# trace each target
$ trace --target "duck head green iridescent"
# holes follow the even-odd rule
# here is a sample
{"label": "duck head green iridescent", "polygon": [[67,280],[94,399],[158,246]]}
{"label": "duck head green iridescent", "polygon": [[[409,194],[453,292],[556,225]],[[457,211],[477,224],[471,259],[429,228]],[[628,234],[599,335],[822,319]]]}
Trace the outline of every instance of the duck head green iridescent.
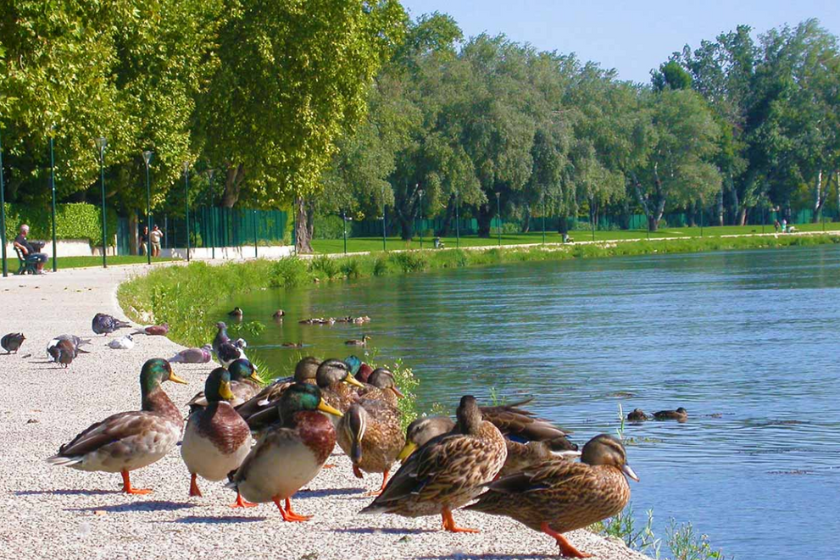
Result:
{"label": "duck head green iridescent", "polygon": [[299,412],[320,410],[338,416],[342,416],[341,412],[331,407],[322,401],[320,389],[314,385],[306,383],[295,383],[288,388],[283,394],[280,399],[279,407],[282,425],[287,426],[293,426],[295,423],[295,415]]}
{"label": "duck head green iridescent", "polygon": [[231,375],[229,371],[221,367],[213,370],[206,380],[204,392],[206,400],[211,403],[231,400],[234,396],[231,390],[230,384],[231,380]]}

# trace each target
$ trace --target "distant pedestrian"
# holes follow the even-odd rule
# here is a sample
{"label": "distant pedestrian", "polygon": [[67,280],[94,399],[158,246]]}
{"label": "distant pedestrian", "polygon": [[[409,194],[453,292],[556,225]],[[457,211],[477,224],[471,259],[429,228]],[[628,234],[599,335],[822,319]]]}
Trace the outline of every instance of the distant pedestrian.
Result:
{"label": "distant pedestrian", "polygon": [[150,237],[153,257],[159,257],[161,248],[161,239],[163,236],[163,232],[160,230],[158,225],[154,225],[152,232],[150,233]]}
{"label": "distant pedestrian", "polygon": [[149,231],[147,226],[144,226],[142,231],[139,236],[139,245],[138,250],[139,254],[145,256],[149,248],[148,244],[149,240]]}
{"label": "distant pedestrian", "polygon": [[781,227],[781,225],[777,218],[774,222],[774,230],[777,234],[778,233]]}
{"label": "distant pedestrian", "polygon": [[782,233],[786,233],[787,231],[787,220],[785,219],[782,220],[781,229]]}

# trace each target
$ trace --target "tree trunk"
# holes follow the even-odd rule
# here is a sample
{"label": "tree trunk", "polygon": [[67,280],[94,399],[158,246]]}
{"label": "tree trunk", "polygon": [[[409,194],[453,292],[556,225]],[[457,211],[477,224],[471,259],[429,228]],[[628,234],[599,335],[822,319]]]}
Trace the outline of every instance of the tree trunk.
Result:
{"label": "tree trunk", "polygon": [[401,236],[402,240],[407,241],[413,239],[414,229],[414,220],[406,219],[401,215],[399,215],[399,218],[401,230]]}
{"label": "tree trunk", "polygon": [[522,228],[522,233],[530,233],[531,220],[532,216],[530,206],[527,206],[525,212],[525,216]]}
{"label": "tree trunk", "polygon": [[295,246],[297,254],[310,254],[314,252],[311,246],[312,229],[309,223],[310,214],[305,201],[302,197],[296,197],[294,204],[294,210],[296,215],[295,234]]}
{"label": "tree trunk", "polygon": [[246,173],[242,164],[228,166],[226,170],[224,190],[221,201],[222,207],[231,208],[237,203],[240,195],[242,182]]}
{"label": "tree trunk", "polygon": [[490,238],[491,222],[493,217],[493,213],[490,209],[489,202],[478,206],[477,210],[478,232],[478,236],[484,238]]}
{"label": "tree trunk", "polygon": [[453,193],[450,197],[449,204],[447,204],[441,231],[435,233],[442,236],[449,236],[453,221],[454,221],[454,216],[455,206],[456,200]]}
{"label": "tree trunk", "polygon": [[[717,226],[724,226],[724,205],[723,201],[724,197],[725,182],[722,182],[721,189],[718,194],[716,198],[717,206]],[[731,178],[730,181],[731,184]]]}
{"label": "tree trunk", "polygon": [[822,182],[823,173],[821,169],[818,172],[815,184],[815,200],[814,211],[812,217],[812,222],[817,224],[820,220],[823,207],[827,199],[827,195],[830,189],[830,183],[823,191]]}
{"label": "tree trunk", "polygon": [[135,255],[139,255],[139,240],[138,236],[139,232],[139,225],[136,211],[130,211],[128,218],[128,228],[130,233],[129,238],[130,254]]}

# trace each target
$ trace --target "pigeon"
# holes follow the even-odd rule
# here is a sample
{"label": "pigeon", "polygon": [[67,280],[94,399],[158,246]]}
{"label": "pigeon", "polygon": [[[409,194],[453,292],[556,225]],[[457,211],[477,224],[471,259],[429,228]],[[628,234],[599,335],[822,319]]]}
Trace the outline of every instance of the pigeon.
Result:
{"label": "pigeon", "polygon": [[212,358],[211,352],[212,348],[210,344],[207,344],[200,348],[190,348],[183,350],[168,360],[171,363],[208,363]]}
{"label": "pigeon", "polygon": [[75,346],[71,340],[60,340],[55,348],[57,352],[57,355],[54,361],[63,365],[64,369],[68,367],[79,353],[79,349]]}
{"label": "pigeon", "polygon": [[97,313],[92,320],[92,329],[95,334],[103,334],[107,335],[121,328],[127,328],[131,326],[128,322],[121,321],[107,314]]}
{"label": "pigeon", "polygon": [[3,336],[0,340],[0,345],[8,354],[13,352],[16,353],[24,341],[26,337],[21,333],[10,333]]}
{"label": "pigeon", "polygon": [[161,325],[155,325],[147,326],[131,334],[143,334],[151,336],[165,336],[167,333],[168,335],[169,327],[168,322]]}
{"label": "pigeon", "polygon": [[226,342],[230,342],[230,339],[228,335],[226,330],[227,326],[224,322],[219,322],[215,325],[218,329],[218,332],[215,337],[212,344],[212,348],[214,352],[218,355],[219,349],[222,344]]}
{"label": "pigeon", "polygon": [[59,362],[60,349],[60,343],[66,342],[70,345],[64,345],[65,348],[72,348],[74,354],[73,358],[80,353],[88,353],[85,351],[80,349],[81,346],[91,343],[90,339],[82,339],[75,335],[63,334],[49,341],[47,348],[47,353],[52,361]]}
{"label": "pigeon", "polygon": [[133,340],[132,335],[128,334],[118,339],[114,339],[109,342],[108,345],[110,348],[115,349],[128,350],[134,347],[135,344]]}
{"label": "pigeon", "polygon": [[220,363],[226,368],[233,362],[239,359],[247,359],[242,349],[243,348],[236,343],[235,343],[229,341],[222,343],[217,352],[217,357]]}

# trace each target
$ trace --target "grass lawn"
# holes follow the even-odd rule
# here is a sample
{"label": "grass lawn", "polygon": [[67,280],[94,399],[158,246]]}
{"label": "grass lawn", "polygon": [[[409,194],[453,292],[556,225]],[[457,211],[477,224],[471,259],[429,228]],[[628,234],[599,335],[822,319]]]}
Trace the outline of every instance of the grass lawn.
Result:
{"label": "grass lawn", "polygon": [[[717,237],[725,235],[742,235],[768,233],[773,233],[773,226],[764,226],[750,225],[746,226],[702,227],[702,237]],[[347,252],[375,252],[383,250],[382,237],[347,238]],[[601,241],[632,239],[648,239],[647,230],[614,230],[612,231],[595,231],[594,240]],[[701,237],[701,227],[686,227],[663,229],[649,234],[649,238]],[[540,244],[543,238],[541,230],[536,232],[517,234],[502,234],[501,245]],[[335,240],[313,240],[312,245],[316,253],[344,253],[344,243],[342,238]],[[500,243],[498,237],[482,238],[473,235],[460,237],[460,247],[496,246]],[[387,242],[387,250],[421,249],[419,236],[409,242],[396,237],[388,237]],[[570,231],[570,236],[573,241],[593,241],[593,235],[591,230]],[[823,223],[815,224],[799,224],[795,226],[798,231],[823,231]],[[546,243],[558,243],[562,241],[560,234],[555,231],[547,231],[545,237]],[[459,244],[454,236],[441,238],[447,248],[455,248]],[[825,223],[825,230],[840,230],[840,223]],[[423,241],[423,248],[433,248],[432,238],[425,237]]]}
{"label": "grass lawn", "polygon": [[[70,268],[91,267],[102,266],[102,260],[101,256],[84,256],[80,257],[59,257],[57,260],[57,266],[58,270]],[[108,266],[114,266],[143,263],[147,263],[147,257],[133,255],[131,256],[111,256],[107,257],[107,262]],[[14,254],[10,254],[11,258],[7,259],[9,274],[12,274],[17,271],[19,266],[18,261]],[[45,264],[44,271],[52,271],[52,260],[51,258]],[[153,258],[153,263],[174,260],[169,258]]]}

